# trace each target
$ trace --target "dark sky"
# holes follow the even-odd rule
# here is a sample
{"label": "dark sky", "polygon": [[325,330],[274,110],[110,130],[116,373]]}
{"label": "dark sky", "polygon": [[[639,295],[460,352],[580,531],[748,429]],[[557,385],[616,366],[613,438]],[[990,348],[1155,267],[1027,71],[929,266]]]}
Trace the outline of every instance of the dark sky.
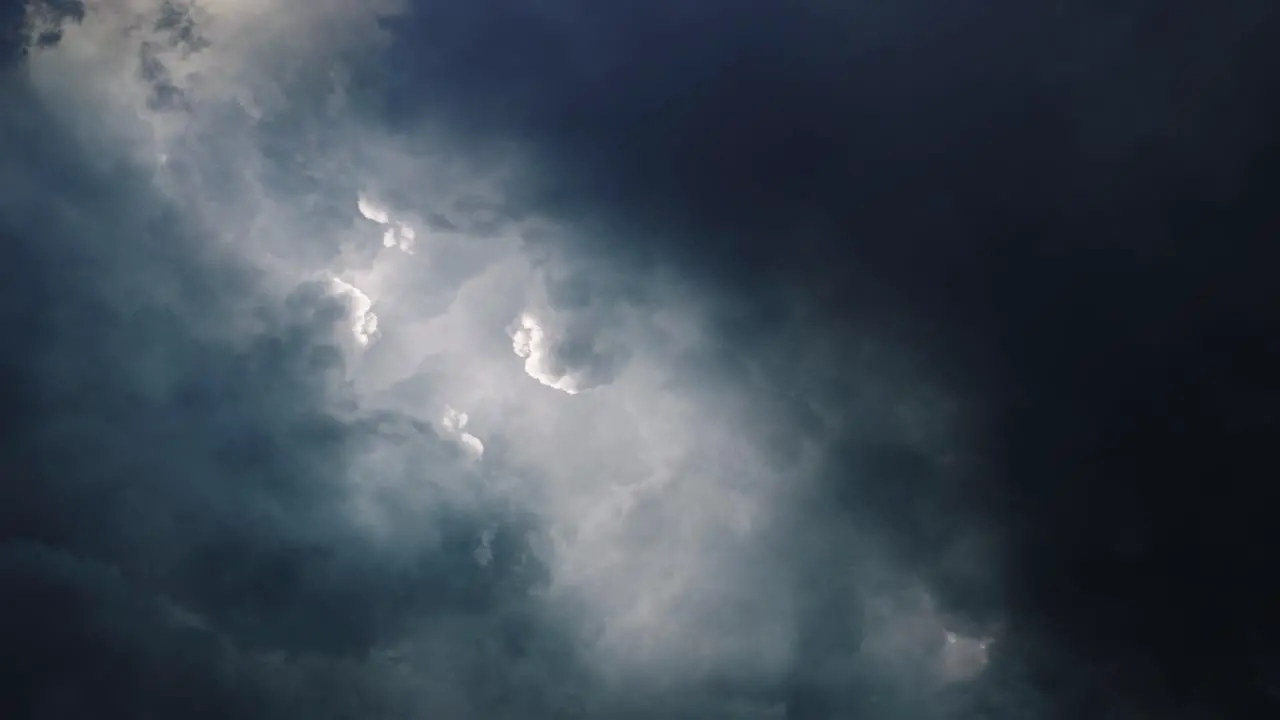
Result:
{"label": "dark sky", "polygon": [[1197,720],[1280,716],[1280,597],[1275,581],[1277,308],[1274,192],[1280,187],[1280,103],[1274,91],[1280,8],[1264,0],[1063,3],[661,0],[104,0],[6,4],[0,102],[0,660],[0,718],[153,718],[732,718],[916,720]]}

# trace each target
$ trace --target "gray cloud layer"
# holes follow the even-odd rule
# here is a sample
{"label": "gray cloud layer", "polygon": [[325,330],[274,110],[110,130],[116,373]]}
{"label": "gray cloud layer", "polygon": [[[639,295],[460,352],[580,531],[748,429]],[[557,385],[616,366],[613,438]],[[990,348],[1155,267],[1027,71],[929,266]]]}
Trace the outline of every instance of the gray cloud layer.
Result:
{"label": "gray cloud layer", "polygon": [[[1035,718],[1245,715],[1264,702],[1272,666],[1261,538],[1243,473],[1266,416],[1241,401],[1269,347],[1255,327],[1264,283],[1247,218],[1259,209],[1268,110],[1254,75],[1270,10],[1242,1],[1210,19],[1170,9],[1088,8],[1057,14],[1000,1],[947,9],[914,2],[888,9],[829,3],[523,3],[103,0],[31,14],[43,38],[4,70],[0,120],[4,435],[0,567],[4,715],[20,718],[127,717]],[[1223,444],[1213,461],[1177,451],[1180,443]],[[1218,228],[1226,249],[1206,249],[1201,227]],[[1191,481],[1214,475],[1216,495]]]}

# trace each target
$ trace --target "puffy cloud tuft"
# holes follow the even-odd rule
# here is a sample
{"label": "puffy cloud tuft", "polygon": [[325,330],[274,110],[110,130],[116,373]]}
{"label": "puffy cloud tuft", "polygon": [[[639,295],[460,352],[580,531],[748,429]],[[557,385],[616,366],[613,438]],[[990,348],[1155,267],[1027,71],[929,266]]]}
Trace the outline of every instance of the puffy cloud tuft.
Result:
{"label": "puffy cloud tuft", "polygon": [[527,312],[521,314],[510,332],[513,351],[523,359],[525,373],[547,386],[571,395],[607,385],[616,378],[626,357],[626,351],[604,342],[599,332],[583,323],[570,323],[562,331],[552,331],[534,314]]}
{"label": "puffy cloud tuft", "polygon": [[389,208],[366,195],[361,194],[357,201],[357,208],[361,216],[384,227],[382,237],[382,245],[387,248],[397,248],[404,252],[412,254],[417,236],[416,231],[412,225],[402,220],[393,220],[393,215]]}
{"label": "puffy cloud tuft", "polygon": [[371,221],[385,226],[391,222],[389,211],[384,207],[368,197],[362,195],[358,198],[357,205],[358,210],[363,217]]}
{"label": "puffy cloud tuft", "polygon": [[338,278],[332,278],[330,287],[334,295],[343,300],[348,310],[348,317],[350,330],[356,342],[361,346],[367,346],[376,336],[378,332],[378,316],[372,312],[373,302],[369,296],[357,287]]}
{"label": "puffy cloud tuft", "polygon": [[478,458],[484,455],[484,444],[479,438],[465,430],[469,422],[469,416],[447,405],[440,423],[450,435],[454,437],[470,456]]}

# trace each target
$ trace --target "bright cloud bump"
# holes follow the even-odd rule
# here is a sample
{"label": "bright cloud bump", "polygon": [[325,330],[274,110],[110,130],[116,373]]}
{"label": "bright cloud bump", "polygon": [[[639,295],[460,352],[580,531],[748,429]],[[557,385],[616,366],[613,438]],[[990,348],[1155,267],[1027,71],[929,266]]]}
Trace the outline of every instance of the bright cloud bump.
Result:
{"label": "bright cloud bump", "polygon": [[553,355],[554,348],[543,327],[533,315],[524,312],[518,320],[518,324],[511,334],[513,352],[525,360],[524,369],[528,375],[546,386],[573,395],[582,390],[574,377],[558,369]]}
{"label": "bright cloud bump", "polygon": [[330,282],[334,294],[347,305],[351,333],[357,343],[362,346],[366,346],[376,337],[378,330],[378,316],[372,312],[373,302],[370,297],[358,288],[338,278],[333,278]]}
{"label": "bright cloud bump", "polygon": [[446,431],[454,435],[462,446],[472,455],[477,458],[481,457],[484,452],[484,445],[480,439],[465,430],[469,422],[469,417],[466,413],[460,412],[451,407],[446,406],[441,422]]}
{"label": "bright cloud bump", "polygon": [[382,238],[383,246],[387,248],[397,248],[407,253],[412,253],[417,236],[416,232],[412,226],[402,221],[393,221],[391,213],[386,207],[363,195],[358,198],[357,206],[358,210],[363,217],[384,227]]}

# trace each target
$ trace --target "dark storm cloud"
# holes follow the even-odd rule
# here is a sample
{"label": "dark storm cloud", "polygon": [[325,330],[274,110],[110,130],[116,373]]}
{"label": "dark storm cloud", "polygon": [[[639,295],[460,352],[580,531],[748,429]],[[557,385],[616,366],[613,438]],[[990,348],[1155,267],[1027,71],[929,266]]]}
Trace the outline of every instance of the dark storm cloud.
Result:
{"label": "dark storm cloud", "polygon": [[8,646],[3,656],[5,708],[16,716],[36,718],[87,717],[132,717],[141,711],[171,713],[194,717],[252,717],[260,710],[264,688],[253,686],[257,679],[237,674],[228,650],[207,632],[176,622],[155,599],[137,592],[111,568],[62,554],[47,547],[8,542],[0,552],[0,580],[6,589],[2,619]]}
{"label": "dark storm cloud", "polygon": [[[884,481],[850,501],[919,564],[933,565],[949,510],[919,509],[951,494],[1003,533],[1009,626],[983,702],[994,707],[1021,691],[1001,684],[1019,666],[1053,716],[1134,712],[1255,714],[1263,704],[1275,708],[1273,628],[1263,609],[1276,598],[1264,578],[1267,519],[1253,487],[1276,469],[1263,447],[1275,429],[1265,359],[1277,353],[1266,324],[1274,297],[1264,246],[1276,171],[1274,106],[1269,81],[1277,19],[1270,3],[1097,3],[1049,8],[1025,3],[528,3],[499,1],[475,4],[419,2],[394,28],[402,71],[390,82],[400,100],[389,114],[449,121],[471,138],[514,137],[536,158],[517,190],[530,207],[553,208],[590,226],[584,249],[632,266],[671,265],[725,294],[725,337],[763,344],[786,324],[888,322],[937,359],[991,424],[991,438],[965,487],[946,489],[933,460],[904,448],[862,448],[831,480],[860,468]],[[980,616],[993,599],[957,590],[957,604]]]}
{"label": "dark storm cloud", "polygon": [[0,10],[0,62],[10,63],[22,56],[30,46],[47,46],[55,44],[60,38],[59,23],[65,20],[83,18],[84,6],[80,0],[44,0],[39,3],[10,3]]}
{"label": "dark storm cloud", "polygon": [[[546,705],[544,676],[561,678],[572,661],[529,593],[546,579],[527,546],[540,527],[529,517],[484,495],[459,448],[411,415],[367,412],[357,406],[343,371],[346,307],[320,283],[304,284],[279,302],[258,274],[173,208],[135,168],[95,162],[16,76],[3,86],[0,222],[5,257],[0,315],[7,328],[3,366],[3,508],[0,512],[0,615],[6,628],[0,700],[6,718],[131,717],[158,713],[200,717],[342,717],[399,716],[428,693],[434,703],[492,717]],[[405,643],[409,653],[438,653],[433,683],[395,680],[395,667],[418,665],[374,655]]]}
{"label": "dark storm cloud", "polygon": [[[1273,428],[1262,306],[1274,292],[1258,229],[1269,213],[1276,113],[1265,92],[1272,13],[1267,4],[1111,3],[1050,10],[1025,3],[643,2],[420,2],[382,24],[392,33],[389,57],[373,53],[344,88],[355,110],[412,136],[423,119],[466,154],[490,157],[513,147],[523,161],[505,199],[443,200],[418,230],[464,234],[535,216],[561,217],[573,231],[522,238],[554,260],[541,268],[553,379],[575,378],[600,393],[517,395],[493,415],[482,463],[413,413],[449,395],[447,362],[386,389],[395,413],[370,412],[347,380],[350,311],[322,282],[282,290],[134,172],[110,165],[15,79],[0,89],[0,199],[3,465],[12,479],[0,486],[0,600],[6,716],[409,717],[878,717],[893,718],[1264,717],[1276,671],[1266,512],[1249,483],[1276,470],[1263,445]],[[588,579],[581,606],[547,608],[539,599],[555,561],[539,517],[487,492],[505,476],[639,474],[613,416],[582,411],[656,356],[677,366],[660,390],[706,409],[692,418],[655,412],[647,430],[678,450],[667,485],[625,487],[636,521],[569,546],[579,563],[626,556]],[[305,208],[289,229],[320,232],[356,216],[344,125],[329,126],[327,93],[305,94],[248,129],[198,126],[202,150],[172,161],[179,181],[192,163],[200,207],[238,232],[258,218],[240,196],[251,177],[269,199]],[[661,292],[694,287],[712,339],[690,348],[632,321],[662,305]],[[583,668],[581,638],[602,635],[672,587],[679,591],[614,649],[640,672]],[[708,530],[743,495],[773,511],[745,551]],[[268,61],[244,65],[253,79],[298,55],[306,79],[325,75],[307,43],[267,33]],[[140,71],[174,97],[190,64],[153,46]],[[324,2],[272,5],[344,21],[318,45],[339,44],[360,25]],[[397,214],[430,189],[394,178],[374,190]],[[289,258],[331,256],[330,242],[270,239]],[[375,307],[392,337],[419,307]],[[751,483],[768,473],[789,481],[774,497]],[[497,344],[510,314],[476,332]],[[549,506],[600,490],[586,481]],[[538,453],[561,464],[517,465]],[[650,391],[632,404],[671,399]]]}

